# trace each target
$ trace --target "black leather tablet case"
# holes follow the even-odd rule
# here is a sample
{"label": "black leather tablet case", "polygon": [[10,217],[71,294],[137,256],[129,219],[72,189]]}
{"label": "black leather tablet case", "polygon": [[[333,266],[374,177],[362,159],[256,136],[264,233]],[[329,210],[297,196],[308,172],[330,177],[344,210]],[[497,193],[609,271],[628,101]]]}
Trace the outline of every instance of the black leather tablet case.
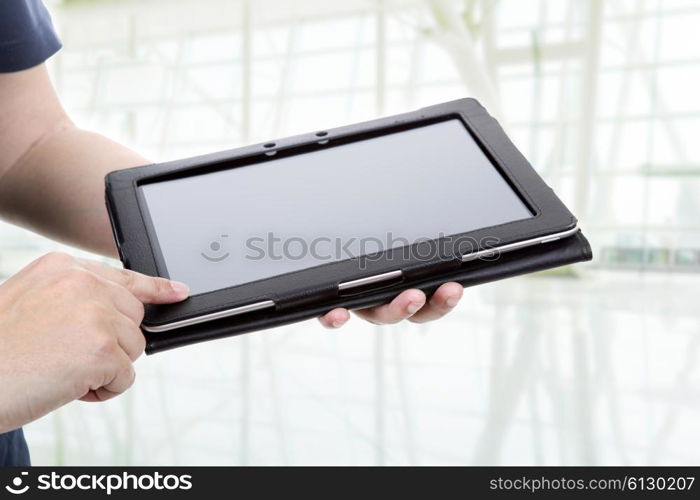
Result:
{"label": "black leather tablet case", "polygon": [[[397,261],[392,249],[362,266],[359,259],[349,259],[192,297],[181,304],[146,306],[145,325],[160,325],[266,299],[274,300],[275,307],[157,333],[145,331],[148,354],[190,344],[274,327],[313,318],[337,307],[356,309],[386,303],[406,288],[418,288],[430,294],[442,283],[456,280],[465,287],[592,259],[590,245],[580,231],[568,237],[501,254],[497,259],[478,259],[462,263],[461,256],[467,253],[457,242],[444,254],[428,259],[413,258]],[[533,211],[533,218],[461,234],[479,242],[488,237],[496,237],[502,245],[570,230],[577,221],[506,136],[497,122],[473,99],[463,99],[422,109],[418,111],[335,129],[275,141],[275,152],[278,157],[332,145],[448,118],[459,117],[484,151]],[[138,184],[267,161],[269,149],[261,144],[199,157],[113,172],[107,176],[107,204],[121,258],[125,267],[150,275],[168,276],[149,234],[149,218],[139,198]],[[404,273],[400,283],[380,283],[371,287],[354,289],[352,293],[340,293],[340,282],[388,272],[398,268]],[[410,255],[425,255],[425,251],[415,251]]]}
{"label": "black leather tablet case", "polygon": [[[320,301],[315,305],[292,306],[281,310],[264,310],[162,333],[145,333],[147,340],[147,352],[152,353],[203,341],[226,337],[279,326],[317,317],[336,307],[345,307],[351,309],[368,307],[388,302],[407,287],[406,282],[371,292],[366,292],[352,297],[340,298],[334,301]],[[420,289],[430,294],[441,284],[450,281],[456,281],[466,287],[592,259],[591,246],[580,231],[575,234],[560,241],[542,244],[503,254],[497,261],[470,261],[455,271],[412,283],[411,287]],[[284,297],[279,298],[284,303]]]}

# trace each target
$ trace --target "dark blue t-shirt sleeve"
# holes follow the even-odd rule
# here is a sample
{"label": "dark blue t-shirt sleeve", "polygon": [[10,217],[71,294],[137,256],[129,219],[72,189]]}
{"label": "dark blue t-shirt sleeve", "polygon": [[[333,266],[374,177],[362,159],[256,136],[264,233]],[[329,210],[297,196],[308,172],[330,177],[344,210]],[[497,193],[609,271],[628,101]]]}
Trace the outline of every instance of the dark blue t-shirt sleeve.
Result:
{"label": "dark blue t-shirt sleeve", "polygon": [[50,15],[41,0],[0,0],[0,72],[12,72],[30,68],[43,62],[60,49],[61,44],[54,30]]}
{"label": "dark blue t-shirt sleeve", "polygon": [[[31,464],[29,451],[22,429],[20,428],[7,433],[0,434],[0,467],[5,467],[30,466]],[[7,1],[12,0],[0,0],[0,2]]]}

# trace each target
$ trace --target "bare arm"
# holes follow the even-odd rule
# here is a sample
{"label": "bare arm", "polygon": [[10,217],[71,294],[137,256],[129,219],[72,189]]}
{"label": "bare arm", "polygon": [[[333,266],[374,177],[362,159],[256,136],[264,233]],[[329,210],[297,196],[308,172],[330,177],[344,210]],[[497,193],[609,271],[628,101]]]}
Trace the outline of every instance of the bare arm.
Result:
{"label": "bare arm", "polygon": [[50,81],[44,64],[28,70],[0,75],[0,149],[3,153],[0,157],[0,216],[9,222],[26,227],[60,241],[98,253],[114,257],[116,252],[104,203],[104,177],[109,171],[151,163],[133,151],[103,136],[77,128],[64,112]]}
{"label": "bare arm", "polygon": [[[32,263],[0,285],[0,389],[0,432],[5,432],[29,422],[73,400],[100,401],[116,396],[130,387],[135,375],[132,363],[144,350],[145,340],[139,328],[144,312],[143,303],[169,303],[184,300],[189,293],[186,286],[62,254],[48,254]],[[140,164],[145,161],[134,153],[100,136],[76,129],[62,110],[43,65],[25,71],[0,75],[0,212],[4,218],[66,242],[108,255],[115,254],[103,199],[103,176],[108,170]]]}

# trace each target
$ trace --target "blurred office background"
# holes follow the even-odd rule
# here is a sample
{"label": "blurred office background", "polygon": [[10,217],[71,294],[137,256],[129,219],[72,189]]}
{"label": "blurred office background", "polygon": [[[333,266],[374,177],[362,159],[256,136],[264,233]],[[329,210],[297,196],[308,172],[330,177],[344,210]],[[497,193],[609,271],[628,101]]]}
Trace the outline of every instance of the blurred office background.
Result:
{"label": "blurred office background", "polygon": [[[432,324],[377,327],[355,319],[340,331],[329,332],[312,322],[186,348],[139,360],[137,383],[126,395],[101,406],[76,402],[26,428],[36,464],[697,464],[700,460],[700,91],[699,0],[167,0],[54,0],[48,4],[66,47],[50,62],[53,78],[66,107],[79,124],[118,139],[158,161],[204,153],[400,112],[465,96],[476,96],[496,115],[534,166],[577,215],[595,250],[595,261],[563,272],[517,278],[466,290],[463,302],[448,318]],[[0,271],[7,276],[57,244],[4,224],[0,228]]]}

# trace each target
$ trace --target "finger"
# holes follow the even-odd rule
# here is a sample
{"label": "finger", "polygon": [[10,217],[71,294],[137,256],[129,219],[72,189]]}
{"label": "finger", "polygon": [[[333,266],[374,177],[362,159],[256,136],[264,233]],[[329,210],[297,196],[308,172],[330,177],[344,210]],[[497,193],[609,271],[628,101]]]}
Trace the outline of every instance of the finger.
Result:
{"label": "finger", "polygon": [[463,287],[457,283],[445,283],[438,288],[423,308],[410,318],[409,320],[416,323],[422,323],[440,318],[446,314],[456,306],[463,294]]}
{"label": "finger", "polygon": [[132,319],[120,314],[118,319],[114,322],[115,333],[118,343],[121,348],[127,355],[132,362],[139,358],[144,352],[146,345],[146,340],[138,325],[141,323],[134,323]]}
{"label": "finger", "polygon": [[106,401],[120,395],[122,392],[113,392],[103,387],[95,390],[91,390],[85,395],[78,400],[88,402],[101,402]]}
{"label": "finger", "polygon": [[138,299],[127,289],[111,281],[98,276],[105,286],[110,299],[115,308],[137,326],[141,324],[144,314],[144,304]]}
{"label": "finger", "polygon": [[135,371],[132,362],[123,351],[116,363],[112,379],[108,383],[101,387],[91,390],[86,394],[80,398],[80,400],[90,402],[99,402],[108,400],[126,391],[133,383],[135,379]]}
{"label": "finger", "polygon": [[336,308],[327,313],[319,318],[320,323],[325,327],[331,329],[335,329],[340,327],[346,323],[350,319],[350,315],[347,309],[341,308]]}
{"label": "finger", "polygon": [[128,290],[143,303],[160,304],[178,302],[187,298],[189,294],[189,288],[183,283],[162,278],[148,276],[125,269],[118,269],[103,263],[84,259],[78,260],[85,268],[98,275],[122,286]]}
{"label": "finger", "polygon": [[399,295],[390,303],[375,307],[354,311],[358,316],[366,320],[376,324],[391,324],[409,318],[423,307],[426,301],[425,295],[421,290],[414,289],[404,291]]}

